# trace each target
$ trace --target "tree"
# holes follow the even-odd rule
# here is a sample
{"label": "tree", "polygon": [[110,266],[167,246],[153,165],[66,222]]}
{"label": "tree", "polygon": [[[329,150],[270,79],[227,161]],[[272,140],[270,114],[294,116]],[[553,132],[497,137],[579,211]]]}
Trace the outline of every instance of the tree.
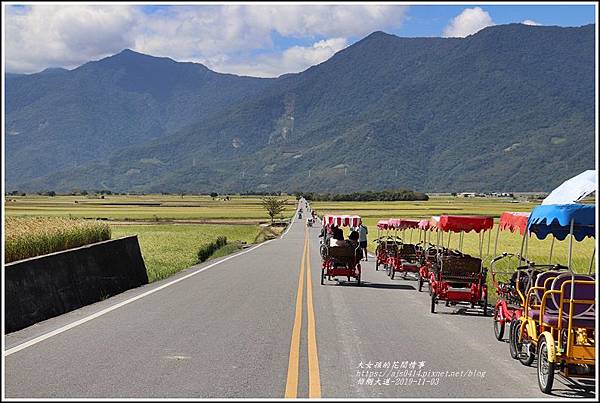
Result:
{"label": "tree", "polygon": [[271,196],[266,196],[262,198],[262,203],[263,207],[267,210],[267,212],[271,219],[272,224],[275,216],[283,211],[287,202],[287,199],[283,199],[279,200],[277,197]]}

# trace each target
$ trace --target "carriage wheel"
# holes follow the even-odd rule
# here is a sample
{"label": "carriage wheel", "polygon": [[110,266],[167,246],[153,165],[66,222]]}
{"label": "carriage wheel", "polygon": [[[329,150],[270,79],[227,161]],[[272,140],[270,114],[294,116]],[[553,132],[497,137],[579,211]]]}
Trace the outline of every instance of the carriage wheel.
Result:
{"label": "carriage wheel", "polygon": [[[518,350],[518,358],[521,363],[526,366],[531,366],[531,365],[535,358],[535,353],[531,349],[531,342],[529,339],[527,332],[527,328],[525,327],[523,337],[523,342],[516,344],[520,347]],[[519,329],[516,333],[517,341],[518,339]]]}
{"label": "carriage wheel", "polygon": [[542,336],[540,341],[538,345],[538,359],[537,368],[538,382],[540,389],[543,393],[549,394],[552,389],[554,379],[555,363],[549,362],[548,359],[548,344],[546,340],[545,336]]}
{"label": "carriage wheel", "polygon": [[519,355],[520,348],[520,344],[518,341],[518,337],[520,322],[521,321],[515,318],[510,322],[509,329],[509,344],[510,354],[513,359],[517,359]]}
{"label": "carriage wheel", "polygon": [[436,298],[435,294],[432,294],[431,297],[431,313],[435,313],[435,310]]}
{"label": "carriage wheel", "polygon": [[320,254],[323,260],[325,260],[327,257],[327,247],[323,242],[320,247]]}
{"label": "carriage wheel", "polygon": [[502,341],[503,339],[505,324],[504,320],[500,322],[499,315],[499,309],[496,307],[494,310],[493,322],[494,324],[494,333],[497,340]]}
{"label": "carriage wheel", "polygon": [[419,273],[418,282],[418,291],[421,292],[422,292],[423,280],[422,276]]}
{"label": "carriage wheel", "polygon": [[488,302],[487,293],[486,296],[483,301],[483,316],[487,316],[488,306]]}

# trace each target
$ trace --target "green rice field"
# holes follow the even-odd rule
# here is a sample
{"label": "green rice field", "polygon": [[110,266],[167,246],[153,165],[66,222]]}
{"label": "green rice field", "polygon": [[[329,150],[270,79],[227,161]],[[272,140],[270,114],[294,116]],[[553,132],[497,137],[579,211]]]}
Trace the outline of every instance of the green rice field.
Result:
{"label": "green rice field", "polygon": [[[249,244],[254,243],[261,232],[260,226],[255,225],[175,224],[137,224],[133,225],[111,225],[113,238],[137,234],[150,282],[165,278],[197,263],[197,251],[201,245],[215,240],[219,236],[227,236],[229,253],[238,250],[232,247],[241,242]],[[219,257],[219,254],[212,257]]]}
{"label": "green rice field", "polygon": [[[49,216],[104,219],[114,221],[160,221],[183,220],[221,221],[226,220],[257,223],[266,222],[269,218],[261,204],[261,198],[256,196],[231,196],[229,201],[218,198],[214,200],[209,196],[145,195],[135,196],[105,195],[103,199],[97,197],[81,196],[52,196],[7,196],[5,206],[6,216]],[[289,201],[286,209],[279,218],[285,218],[290,217],[295,209],[295,200],[294,196],[282,197]]]}
{"label": "green rice field", "polygon": [[[242,244],[258,243],[282,233],[282,227],[266,227],[260,225],[271,221],[262,205],[260,197],[230,196],[230,200],[213,199],[209,196],[150,195],[138,196],[104,195],[105,198],[80,196],[7,196],[5,204],[6,221],[5,230],[13,223],[13,231],[27,232],[38,223],[41,230],[45,221],[101,225],[113,239],[129,235],[137,235],[150,282],[163,279],[197,263],[197,252],[202,245],[213,241],[220,236],[227,237],[228,245],[214,253],[213,258],[237,251]],[[283,197],[289,201],[286,209],[277,219],[286,219],[292,216],[295,210],[295,197]],[[30,241],[29,237],[25,236],[22,245]],[[26,257],[44,254],[33,252]],[[82,244],[97,242],[94,238]],[[11,250],[7,238],[7,252]],[[48,249],[43,249],[44,253],[49,253]]]}

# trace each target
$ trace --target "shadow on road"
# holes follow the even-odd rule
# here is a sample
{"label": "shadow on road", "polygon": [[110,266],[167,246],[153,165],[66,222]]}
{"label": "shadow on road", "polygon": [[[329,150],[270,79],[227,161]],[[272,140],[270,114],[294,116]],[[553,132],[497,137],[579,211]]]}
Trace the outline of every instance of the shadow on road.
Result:
{"label": "shadow on road", "polygon": [[[453,311],[443,311],[436,309],[436,314],[449,315],[455,315],[468,316],[484,318],[493,316],[491,309],[494,308],[488,307],[487,315],[484,316],[481,308],[477,309],[473,309],[464,307],[465,308],[457,308]],[[444,306],[443,303],[439,305]],[[453,307],[447,307],[451,309]]]}
{"label": "shadow on road", "polygon": [[416,288],[410,285],[400,284],[389,284],[362,282],[359,284],[355,281],[346,281],[339,279],[333,279],[327,281],[324,285],[334,286],[338,286],[364,288],[390,289],[409,290],[416,290]]}
{"label": "shadow on road", "polygon": [[361,287],[365,287],[383,289],[391,289],[412,290],[416,290],[416,288],[411,285],[399,284],[394,284],[374,283],[362,282],[360,286]]}
{"label": "shadow on road", "polygon": [[556,374],[552,392],[551,395],[562,398],[595,398],[595,381],[592,379],[585,379],[577,381],[566,379]]}

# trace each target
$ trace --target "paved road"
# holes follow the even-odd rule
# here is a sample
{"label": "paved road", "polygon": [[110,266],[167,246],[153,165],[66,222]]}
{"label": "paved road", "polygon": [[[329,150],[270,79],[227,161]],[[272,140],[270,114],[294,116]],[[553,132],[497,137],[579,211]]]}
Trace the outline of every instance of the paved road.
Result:
{"label": "paved road", "polygon": [[[437,314],[429,313],[429,294],[416,292],[416,280],[389,279],[382,271],[376,272],[372,260],[363,264],[363,285],[320,284],[318,228],[307,228],[302,220],[296,220],[283,237],[227,258],[193,267],[171,278],[139,288],[8,335],[5,339],[5,396],[9,398],[117,397],[248,398],[316,397],[423,398],[475,397],[486,398],[544,398],[537,385],[535,368],[523,366],[508,355],[508,344],[495,341],[490,317],[440,306]],[[590,388],[582,389],[559,380],[555,385],[557,396],[591,397]],[[392,366],[414,363],[424,376],[391,377]],[[368,375],[368,371],[384,371],[384,375]]]}

